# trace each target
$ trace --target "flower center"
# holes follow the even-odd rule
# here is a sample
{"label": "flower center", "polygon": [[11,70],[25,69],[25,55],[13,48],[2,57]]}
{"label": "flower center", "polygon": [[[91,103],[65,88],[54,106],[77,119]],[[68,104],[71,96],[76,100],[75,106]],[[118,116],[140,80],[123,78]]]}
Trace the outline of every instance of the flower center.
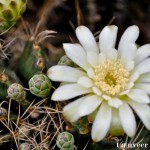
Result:
{"label": "flower center", "polygon": [[129,74],[130,74],[124,67],[120,61],[120,60],[113,61],[111,60],[107,60],[101,65],[99,65],[94,68],[95,74],[95,83],[96,87],[98,87],[102,92],[106,94],[111,95],[113,96],[118,94],[126,88],[128,80],[129,80]]}

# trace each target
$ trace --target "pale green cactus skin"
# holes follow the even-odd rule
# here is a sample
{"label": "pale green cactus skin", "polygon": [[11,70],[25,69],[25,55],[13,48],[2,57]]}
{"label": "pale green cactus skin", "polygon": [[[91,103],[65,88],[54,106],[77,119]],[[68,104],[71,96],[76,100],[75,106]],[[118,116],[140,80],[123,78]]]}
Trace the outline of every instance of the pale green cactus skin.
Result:
{"label": "pale green cactus skin", "polygon": [[86,117],[84,117],[75,122],[71,123],[72,125],[78,129],[80,134],[88,134],[90,132],[90,128],[88,120]]}
{"label": "pale green cactus skin", "polygon": [[0,32],[5,32],[3,31],[7,30],[12,27],[21,16],[25,10],[26,8],[26,6],[27,0],[0,0]]}
{"label": "pale green cactus skin", "polygon": [[74,141],[75,143],[73,135],[71,133],[67,132],[63,132],[58,135],[56,143],[59,149],[62,150],[74,150]]}
{"label": "pale green cactus skin", "polygon": [[32,94],[37,96],[40,97],[44,98],[48,96],[50,92],[51,88],[51,86],[52,86],[50,81],[48,77],[46,75],[42,74],[37,74],[33,76],[29,81],[29,85],[30,91]]}
{"label": "pale green cactus skin", "polygon": [[22,85],[21,85],[17,83],[12,83],[14,84],[11,84],[7,90],[8,97],[10,97],[12,99],[19,101],[21,101],[25,99],[26,93]]}
{"label": "pale green cactus skin", "polygon": [[63,65],[72,66],[70,67],[74,66],[74,63],[65,55],[61,57],[58,63],[58,65]]}

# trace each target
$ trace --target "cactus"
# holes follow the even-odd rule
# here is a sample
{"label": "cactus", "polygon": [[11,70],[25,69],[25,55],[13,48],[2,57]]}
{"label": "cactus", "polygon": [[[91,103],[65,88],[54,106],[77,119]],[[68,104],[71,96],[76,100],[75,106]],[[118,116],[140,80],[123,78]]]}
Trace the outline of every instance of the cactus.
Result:
{"label": "cactus", "polygon": [[13,83],[12,86],[11,84],[7,91],[9,97],[12,99],[21,101],[25,99],[25,96],[26,94],[24,89],[23,86],[17,83]]}
{"label": "cactus", "polygon": [[87,117],[84,117],[75,122],[71,123],[72,125],[78,129],[80,134],[86,134],[90,132],[90,128],[89,123]]}
{"label": "cactus", "polygon": [[22,55],[24,56],[22,57],[21,57],[18,63],[17,68],[17,73],[18,73],[20,77],[24,78],[24,81],[25,83],[28,82],[31,77],[35,74],[39,72],[45,68],[45,64],[43,60],[44,60],[42,51],[41,50],[40,48],[38,51],[36,50],[35,49],[33,41],[28,40],[25,45],[24,50]]}
{"label": "cactus", "polygon": [[71,133],[67,132],[63,132],[58,135],[56,143],[59,149],[62,150],[74,150],[74,141],[75,143],[73,135]]}
{"label": "cactus", "polygon": [[[91,9],[88,13],[88,9],[96,8],[96,2],[99,5],[98,1],[91,0],[82,2],[78,0],[72,1],[66,8],[63,2],[52,1],[32,0],[28,1],[28,11],[20,22],[18,21],[26,8],[27,0],[0,0],[0,35],[2,35],[0,39],[0,132],[0,149],[36,150],[48,150],[52,149],[69,150],[83,149],[96,150],[111,150],[122,149],[121,144],[125,141],[128,143],[149,144],[149,131],[143,127],[143,123],[137,124],[137,131],[135,136],[130,138],[124,132],[123,128],[129,130],[131,126],[124,128],[126,124],[120,116],[123,105],[117,106],[109,101],[108,95],[104,95],[105,92],[96,90],[95,85],[95,65],[100,66],[101,58],[105,60],[105,55],[103,56],[103,50],[100,44],[100,51],[102,55],[98,55],[97,59],[91,58],[98,53],[92,53],[99,47],[98,40],[98,35],[104,24],[112,24],[113,19],[108,23],[108,18],[102,20],[99,30],[92,20],[89,19],[88,14],[94,15]],[[99,120],[103,120],[108,112],[104,112],[103,102],[98,106],[96,106],[101,100],[94,103],[94,99],[91,103],[91,110],[85,99],[86,109],[78,108],[82,100],[81,96],[89,96],[95,95],[102,96],[102,100],[112,105],[111,112],[112,113],[106,121],[107,126],[107,130],[102,130],[103,122],[99,124]],[[52,82],[46,75],[47,70],[54,65],[58,65],[63,68],[67,68],[74,71],[73,73],[64,71],[64,74],[57,74],[60,78],[64,76],[62,83]],[[77,35],[73,34],[74,27],[78,25],[75,23],[82,24],[86,24],[93,31],[98,46],[96,47],[91,38],[83,32],[81,34],[81,41]],[[73,14],[72,18],[69,22],[73,30],[68,29],[68,21],[61,23],[60,21],[66,18],[62,15],[66,12],[72,12],[75,7],[77,14]],[[66,117],[64,108],[70,103],[73,117]],[[108,43],[110,47],[115,41],[109,40],[117,34],[113,32],[113,36],[103,42]],[[48,29],[55,29],[59,33],[56,38],[44,40],[47,38],[53,37],[56,32]],[[71,93],[67,88],[67,84],[70,86],[77,84],[77,88],[73,88]],[[93,131],[99,137],[105,134],[100,141],[93,137]],[[132,36],[126,42],[131,41],[131,45],[136,48]],[[93,19],[100,21],[99,14],[95,13]],[[121,9],[116,9],[121,3],[117,1],[115,9],[120,11],[125,7],[120,7]],[[64,12],[57,19],[52,18],[62,11]],[[52,94],[58,92],[61,91],[56,100]],[[149,58],[149,52],[145,52],[141,56]],[[123,103],[127,101],[125,96],[118,95],[121,100],[123,97]],[[107,52],[106,59],[110,59],[111,53]],[[131,5],[130,9],[135,6],[133,2],[126,2]],[[133,16],[136,12],[141,12],[141,9],[135,9]],[[120,22],[121,26],[120,33],[124,27],[124,24]],[[149,126],[147,119],[141,120]],[[78,48],[82,50],[81,57],[79,55]],[[149,44],[141,49],[149,49]],[[143,80],[149,80],[144,77],[148,74],[143,74]],[[137,45],[138,53],[142,53],[139,49],[139,45]],[[135,116],[136,121],[139,122],[140,118]],[[116,56],[115,51],[112,57],[113,60]],[[126,0],[121,4],[127,8],[125,4]],[[141,43],[144,42],[144,33],[143,36]],[[74,95],[69,102],[70,95]],[[136,114],[136,110],[132,109],[133,113]],[[145,112],[144,118],[149,114]],[[102,16],[107,11],[106,7]],[[143,31],[146,32],[146,24]],[[88,74],[89,78],[83,78]],[[142,105],[148,105],[140,103],[142,107],[146,107]],[[119,11],[118,16],[122,16]],[[11,45],[12,41],[14,41],[14,45]],[[81,42],[81,46],[76,44]],[[120,58],[120,52],[117,58]],[[83,42],[86,37],[87,41]],[[139,59],[137,56],[134,60]],[[139,79],[134,82],[138,83]],[[97,8],[102,9],[103,6]],[[113,12],[110,14],[118,14]],[[78,19],[76,23],[75,17]],[[113,47],[113,51],[117,47]],[[129,62],[129,66],[133,64]],[[140,27],[142,30],[142,23]],[[130,12],[128,10],[124,12]],[[39,18],[39,24],[37,22]],[[66,49],[66,43],[68,46]],[[103,111],[101,112],[101,107]]]}
{"label": "cactus", "polygon": [[12,27],[21,16],[25,10],[26,8],[26,4],[27,0],[0,0],[0,22],[1,20],[0,28],[0,32],[5,32],[3,31],[10,29],[8,28]]}
{"label": "cactus", "polygon": [[6,98],[7,96],[7,90],[10,85],[15,82],[19,82],[19,80],[15,72],[9,69],[5,69],[1,67],[0,70],[0,100],[2,100]]}
{"label": "cactus", "polygon": [[46,97],[49,95],[51,88],[51,83],[49,79],[46,75],[42,74],[38,74],[34,75],[29,81],[29,84],[30,92],[35,95],[39,97],[45,98]]}
{"label": "cactus", "polygon": [[65,55],[61,57],[58,63],[58,65],[63,65],[72,66],[70,67],[74,66],[74,62],[73,62]]}

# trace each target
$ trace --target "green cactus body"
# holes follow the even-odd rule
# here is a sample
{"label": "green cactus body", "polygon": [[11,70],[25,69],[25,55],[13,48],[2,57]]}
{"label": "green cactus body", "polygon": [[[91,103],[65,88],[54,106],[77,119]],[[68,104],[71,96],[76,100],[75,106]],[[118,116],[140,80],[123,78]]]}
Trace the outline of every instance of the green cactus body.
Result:
{"label": "green cactus body", "polygon": [[36,50],[34,49],[34,45],[33,41],[27,41],[23,52],[22,55],[22,56],[19,61],[17,67],[17,72],[20,77],[24,79],[24,83],[26,86],[26,84],[30,79],[35,74],[42,71],[45,67],[45,66],[44,62],[42,66],[40,65],[39,67],[38,62],[39,64],[41,60],[44,61],[44,60],[44,56],[43,55],[42,50]]}
{"label": "green cactus body", "polygon": [[23,86],[17,83],[14,83],[11,85],[10,86],[7,90],[8,96],[12,99],[16,100],[21,101],[25,99],[25,95],[26,95],[24,88],[22,87]]}
{"label": "green cactus body", "polygon": [[13,71],[9,69],[0,68],[0,100],[4,100],[7,96],[7,90],[10,85],[15,82],[18,82],[19,80],[14,71]]}
{"label": "green cactus body", "polygon": [[27,0],[0,0],[0,31],[2,32],[9,29],[9,28],[15,24],[15,23],[21,16],[25,10],[26,8],[26,4]]}
{"label": "green cactus body", "polygon": [[48,77],[46,75],[42,74],[38,74],[34,75],[29,81],[29,84],[30,92],[35,95],[39,97],[45,98],[46,97],[49,95],[51,89],[51,85],[52,86],[50,81]]}
{"label": "green cactus body", "polygon": [[71,133],[67,132],[63,132],[58,135],[56,143],[59,149],[62,150],[74,150],[74,141],[75,143],[73,135]]}
{"label": "green cactus body", "polygon": [[84,117],[75,122],[71,123],[72,125],[78,129],[80,134],[86,134],[90,132],[90,128],[89,123],[87,117]]}

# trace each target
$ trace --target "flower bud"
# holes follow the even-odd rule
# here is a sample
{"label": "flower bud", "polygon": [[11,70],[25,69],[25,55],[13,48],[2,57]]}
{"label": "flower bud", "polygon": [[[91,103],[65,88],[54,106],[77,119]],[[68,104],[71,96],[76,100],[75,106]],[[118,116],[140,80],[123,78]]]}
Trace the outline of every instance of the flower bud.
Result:
{"label": "flower bud", "polygon": [[62,150],[74,150],[74,141],[75,143],[73,135],[71,133],[67,132],[63,132],[58,135],[56,143],[59,149]]}
{"label": "flower bud", "polygon": [[26,93],[22,85],[21,85],[17,83],[12,83],[14,84],[11,84],[7,90],[8,97],[11,97],[9,98],[19,101],[17,100],[21,101],[25,99]]}
{"label": "flower bud", "polygon": [[20,18],[24,11],[25,11],[26,7],[27,0],[0,0],[0,23],[1,21],[0,27],[0,31],[2,32],[8,29],[15,24],[16,21]]}
{"label": "flower bud", "polygon": [[84,117],[75,122],[71,123],[72,125],[78,129],[80,134],[86,134],[90,132],[90,128],[88,120],[86,117]]}
{"label": "flower bud", "polygon": [[65,55],[61,57],[58,63],[58,65],[65,65],[70,66],[74,66],[74,63]]}
{"label": "flower bud", "polygon": [[45,98],[46,97],[49,95],[51,89],[51,85],[52,86],[50,81],[48,77],[46,75],[42,74],[38,74],[34,75],[29,81],[29,84],[30,92],[35,95],[39,97]]}

